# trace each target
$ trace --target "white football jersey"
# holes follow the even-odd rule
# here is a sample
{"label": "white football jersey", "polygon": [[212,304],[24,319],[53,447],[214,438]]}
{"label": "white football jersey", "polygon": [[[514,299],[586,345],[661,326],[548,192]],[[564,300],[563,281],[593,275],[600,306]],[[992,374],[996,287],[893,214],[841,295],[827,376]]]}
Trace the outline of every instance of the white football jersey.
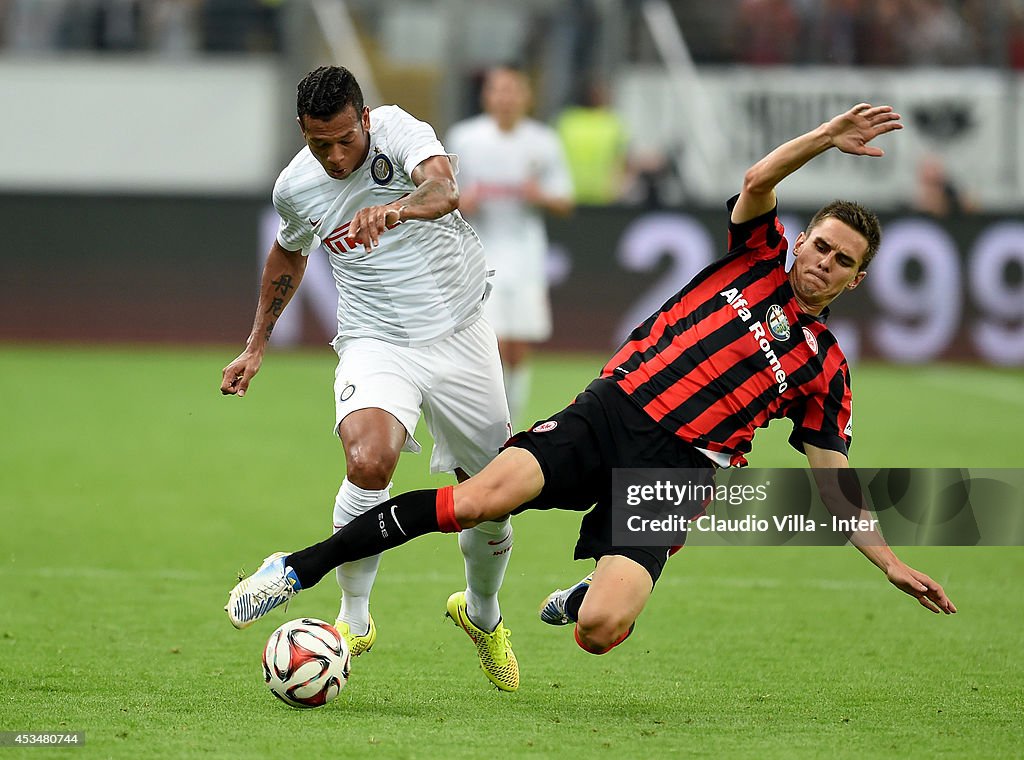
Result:
{"label": "white football jersey", "polygon": [[412,220],[384,232],[371,253],[348,237],[348,226],[355,213],[362,208],[390,203],[416,189],[410,173],[425,159],[447,153],[430,126],[393,105],[374,108],[370,114],[370,148],[364,164],[343,180],[332,179],[305,146],[281,173],[275,185],[272,200],[281,218],[277,239],[283,248],[307,255],[321,243],[329,258],[338,290],[338,337],[374,337],[403,346],[429,345],[448,336],[478,319],[486,293],[486,265],[479,237],[457,211],[435,220]]}
{"label": "white football jersey", "polygon": [[483,243],[489,266],[497,270],[497,278],[545,282],[545,258],[548,245],[542,210],[523,200],[523,187],[530,180],[535,181],[547,195],[571,199],[573,195],[572,181],[558,136],[551,128],[534,119],[524,118],[509,132],[501,131],[492,116],[482,114],[455,124],[447,140],[447,147],[459,157],[460,170],[459,183],[464,191],[474,190],[480,200],[479,210],[470,218]]}

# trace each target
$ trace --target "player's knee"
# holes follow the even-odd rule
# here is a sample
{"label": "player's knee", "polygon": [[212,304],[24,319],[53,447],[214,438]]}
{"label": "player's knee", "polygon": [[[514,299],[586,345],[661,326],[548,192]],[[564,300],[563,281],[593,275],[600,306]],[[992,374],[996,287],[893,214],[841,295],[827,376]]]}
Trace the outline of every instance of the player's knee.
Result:
{"label": "player's knee", "polygon": [[624,639],[629,632],[634,621],[610,611],[604,610],[594,611],[581,608],[576,628],[576,638],[581,647],[592,654],[604,654]]}
{"label": "player's knee", "polygon": [[493,490],[473,484],[473,486],[457,486],[455,490],[455,512],[456,520],[462,528],[471,528],[481,523],[500,519],[506,515],[497,513],[495,506],[497,493]]}
{"label": "player's knee", "polygon": [[485,504],[472,496],[456,500],[455,516],[457,521],[462,528],[472,528],[481,523],[491,519],[486,516]]}
{"label": "player's knee", "polygon": [[589,653],[598,655],[607,653],[619,639],[609,629],[588,627],[578,623],[575,632],[576,640],[580,647]]}
{"label": "player's knee", "polygon": [[371,447],[351,447],[347,453],[347,478],[356,485],[365,489],[380,490],[386,488],[391,481],[391,477],[397,464],[397,460],[390,452],[375,450]]}

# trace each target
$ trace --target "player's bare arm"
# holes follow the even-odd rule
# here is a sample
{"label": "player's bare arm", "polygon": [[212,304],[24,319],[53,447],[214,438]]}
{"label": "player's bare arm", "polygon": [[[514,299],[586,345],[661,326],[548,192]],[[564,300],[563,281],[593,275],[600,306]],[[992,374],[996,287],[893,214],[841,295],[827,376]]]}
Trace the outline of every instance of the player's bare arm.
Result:
{"label": "player's bare arm", "polygon": [[414,168],[411,177],[417,186],[415,190],[403,197],[386,205],[368,207],[356,213],[351,223],[350,230],[352,237],[368,251],[377,246],[381,235],[389,228],[411,219],[424,220],[438,219],[459,207],[459,191],[450,159],[443,155],[428,157]]}
{"label": "player's bare arm", "polygon": [[307,258],[301,251],[290,251],[284,248],[275,240],[267,258],[261,280],[260,294],[252,329],[242,353],[223,369],[221,389],[222,394],[244,396],[252,379],[259,370],[268,341],[276,323],[297,289],[306,268]]}
{"label": "player's bare arm", "polygon": [[845,153],[875,157],[884,155],[883,149],[867,144],[880,135],[901,129],[900,115],[889,106],[873,106],[867,103],[860,103],[844,113],[836,116],[814,129],[779,146],[746,171],[739,199],[732,210],[731,219],[734,223],[742,223],[769,211],[776,206],[775,188],[785,178],[828,149],[836,148]]}
{"label": "player's bare arm", "polygon": [[566,197],[546,194],[540,184],[534,179],[530,179],[523,185],[523,198],[529,203],[553,215],[565,217],[573,212],[575,205],[574,200],[570,197]]}
{"label": "player's bare arm", "polygon": [[476,184],[468,187],[464,185],[459,188],[459,203],[458,208],[465,216],[472,216],[479,212],[481,199],[481,195]]}
{"label": "player's bare arm", "polygon": [[[923,607],[935,613],[953,614],[958,610],[938,582],[902,562],[887,544],[878,529],[852,531],[849,539],[865,557],[885,573],[889,581],[900,590],[916,598]],[[821,498],[830,512],[839,516],[860,518],[862,524],[870,524],[871,513],[861,505],[852,505],[847,493],[838,487],[838,480],[828,477],[829,472],[849,468],[848,457],[842,453],[805,444],[804,448],[810,467],[814,470]]]}

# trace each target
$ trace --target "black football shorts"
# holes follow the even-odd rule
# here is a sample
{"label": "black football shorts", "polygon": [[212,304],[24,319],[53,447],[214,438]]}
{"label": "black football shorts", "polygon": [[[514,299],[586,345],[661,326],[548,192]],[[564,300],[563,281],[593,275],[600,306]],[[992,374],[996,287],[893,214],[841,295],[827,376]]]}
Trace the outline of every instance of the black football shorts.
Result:
{"label": "black football shorts", "polygon": [[662,427],[629,399],[617,386],[613,379],[596,379],[566,408],[546,420],[538,421],[527,431],[516,434],[504,445],[529,451],[541,466],[545,483],[539,496],[514,511],[538,509],[590,510],[583,518],[573,558],[599,558],[606,555],[623,555],[643,565],[656,583],[668,558],[677,546],[615,546],[612,537],[612,473],[615,468],[714,468],[713,463],[699,451]]}

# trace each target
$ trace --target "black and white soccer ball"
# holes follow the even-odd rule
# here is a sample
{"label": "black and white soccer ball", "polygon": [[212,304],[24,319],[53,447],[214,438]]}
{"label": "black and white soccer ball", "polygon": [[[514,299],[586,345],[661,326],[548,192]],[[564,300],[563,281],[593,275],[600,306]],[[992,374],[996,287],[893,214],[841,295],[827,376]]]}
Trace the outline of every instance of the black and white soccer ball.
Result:
{"label": "black and white soccer ball", "polygon": [[335,627],[324,621],[312,618],[302,618],[287,622],[275,630],[268,639],[263,655],[263,666],[265,681],[273,694],[288,705],[298,708],[309,708],[322,706],[336,697],[346,685],[350,671],[351,656],[346,640]]}

